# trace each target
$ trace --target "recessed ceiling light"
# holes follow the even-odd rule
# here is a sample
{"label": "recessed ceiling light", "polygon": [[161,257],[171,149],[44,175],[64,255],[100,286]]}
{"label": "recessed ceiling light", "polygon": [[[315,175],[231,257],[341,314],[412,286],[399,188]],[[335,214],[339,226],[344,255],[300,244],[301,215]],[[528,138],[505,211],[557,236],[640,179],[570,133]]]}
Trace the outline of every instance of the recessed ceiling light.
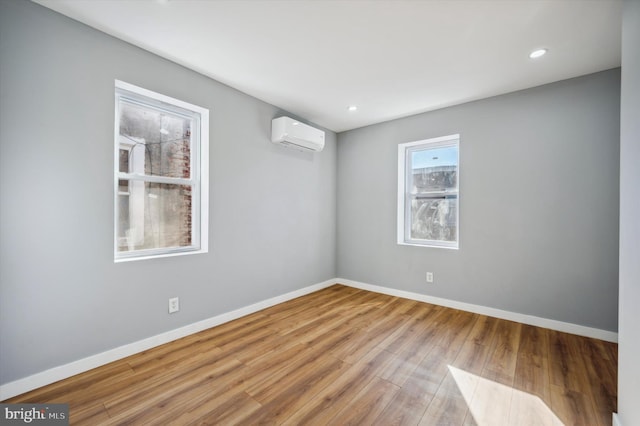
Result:
{"label": "recessed ceiling light", "polygon": [[546,54],[548,50],[545,48],[541,48],[543,49],[538,49],[533,51],[529,54],[529,58],[534,59],[538,58]]}
{"label": "recessed ceiling light", "polygon": [[355,105],[351,105],[348,107],[348,111],[355,111],[359,108]]}

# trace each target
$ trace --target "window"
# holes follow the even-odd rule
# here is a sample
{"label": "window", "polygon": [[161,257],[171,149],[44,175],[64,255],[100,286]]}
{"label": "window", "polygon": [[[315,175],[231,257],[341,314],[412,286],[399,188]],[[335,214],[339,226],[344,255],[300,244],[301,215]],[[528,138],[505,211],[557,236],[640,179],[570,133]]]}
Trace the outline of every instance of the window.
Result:
{"label": "window", "polygon": [[397,240],[399,244],[451,248],[457,249],[459,242],[459,134],[402,144],[398,145],[398,221]]}
{"label": "window", "polygon": [[116,80],[115,85],[115,155],[114,159],[115,213],[115,261],[121,261],[182,254],[208,252],[208,110]]}

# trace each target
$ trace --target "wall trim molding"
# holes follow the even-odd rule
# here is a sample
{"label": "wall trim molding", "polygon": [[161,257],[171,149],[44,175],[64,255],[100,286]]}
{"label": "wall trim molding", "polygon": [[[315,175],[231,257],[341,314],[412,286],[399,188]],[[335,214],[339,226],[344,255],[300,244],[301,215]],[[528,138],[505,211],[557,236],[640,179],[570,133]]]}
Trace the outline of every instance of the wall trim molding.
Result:
{"label": "wall trim molding", "polygon": [[622,426],[622,422],[621,424],[619,417],[617,413],[613,413],[613,418],[612,425],[615,426]]}
{"label": "wall trim molding", "polygon": [[617,343],[618,339],[618,333],[600,329],[529,315],[478,305],[442,298],[395,289],[341,278],[336,278],[336,283],[365,290],[424,302],[494,317],[540,327],[602,340]]}
{"label": "wall trim molding", "polygon": [[181,338],[239,318],[267,308],[325,288],[337,283],[335,279],[331,279],[313,285],[262,301],[175,329],[112,349],[75,361],[37,373],[32,375],[0,386],[0,402],[38,388],[126,357]]}
{"label": "wall trim molding", "polygon": [[[2,401],[52,383],[135,354],[242,317],[272,306],[294,299],[337,284],[374,292],[438,305],[522,323],[617,343],[619,333],[574,324],[467,303],[370,284],[342,278],[335,278],[259,302],[144,339],[34,374],[0,386],[0,401]],[[614,412],[614,426],[622,426]]]}

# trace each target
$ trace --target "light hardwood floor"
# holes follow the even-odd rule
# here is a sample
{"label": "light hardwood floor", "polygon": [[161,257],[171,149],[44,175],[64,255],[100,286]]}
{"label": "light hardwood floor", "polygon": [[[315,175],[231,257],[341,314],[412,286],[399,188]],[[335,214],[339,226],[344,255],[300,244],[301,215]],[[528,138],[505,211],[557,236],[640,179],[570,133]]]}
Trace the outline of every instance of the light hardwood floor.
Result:
{"label": "light hardwood floor", "polygon": [[94,425],[129,424],[187,425],[191,424],[380,425],[610,425],[612,412],[616,410],[617,366],[617,345],[596,340],[443,307],[336,285],[107,365],[11,399],[9,402],[69,402],[72,424]]}

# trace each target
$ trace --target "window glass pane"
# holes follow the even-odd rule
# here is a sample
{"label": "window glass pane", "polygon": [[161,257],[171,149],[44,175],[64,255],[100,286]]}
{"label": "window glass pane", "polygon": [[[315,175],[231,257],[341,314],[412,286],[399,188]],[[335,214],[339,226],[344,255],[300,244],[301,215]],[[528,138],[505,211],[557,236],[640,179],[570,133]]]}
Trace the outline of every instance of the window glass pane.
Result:
{"label": "window glass pane", "polygon": [[[120,150],[120,171],[149,175],[179,178],[190,178],[191,170],[191,134],[192,119],[147,105],[144,106],[121,100],[120,105],[119,130],[121,138],[120,147],[125,143],[132,147],[125,170],[123,162],[123,149]],[[133,167],[129,166],[132,162],[138,165]]]}
{"label": "window glass pane", "polygon": [[457,235],[457,212],[458,202],[457,198],[424,198],[414,197],[411,201],[411,239],[416,239],[440,241],[456,241]]}
{"label": "window glass pane", "polygon": [[129,221],[129,195],[118,195],[118,234],[117,239],[119,247],[127,245],[125,230],[128,230],[130,228]]}
{"label": "window glass pane", "polygon": [[457,146],[446,147],[417,150],[410,152],[411,158],[411,185],[409,189],[412,194],[457,189],[457,172],[458,150]]}
{"label": "window glass pane", "polygon": [[127,173],[130,171],[129,168],[129,156],[131,151],[126,149],[120,149],[119,152],[119,171],[122,172]]}
{"label": "window glass pane", "polygon": [[459,236],[459,166],[458,162],[460,137],[458,134],[398,144],[398,206],[397,239],[398,244],[403,244],[432,247],[458,248]]}
{"label": "window glass pane", "polygon": [[129,190],[128,186],[129,182],[126,180],[121,179],[119,180],[118,181],[118,193],[120,194],[124,193],[128,194]]}
{"label": "window glass pane", "polygon": [[192,246],[192,187],[184,185],[162,184],[131,180],[129,184],[128,204],[124,202],[124,197],[120,197],[118,235],[124,243],[119,244],[118,251],[122,252],[136,250]]}

